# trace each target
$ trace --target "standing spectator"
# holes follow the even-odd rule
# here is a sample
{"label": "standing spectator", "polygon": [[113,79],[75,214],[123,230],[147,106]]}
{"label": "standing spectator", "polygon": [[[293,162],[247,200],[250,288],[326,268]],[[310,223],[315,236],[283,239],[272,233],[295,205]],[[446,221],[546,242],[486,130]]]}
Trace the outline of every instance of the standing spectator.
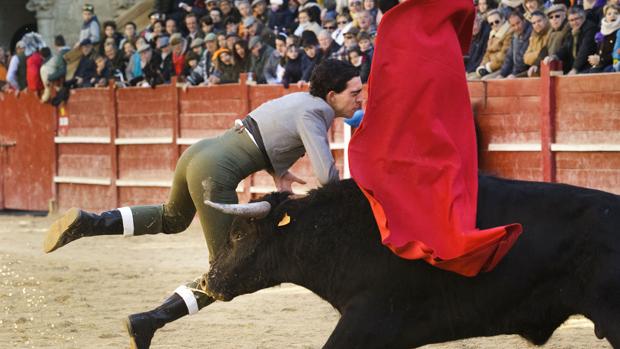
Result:
{"label": "standing spectator", "polygon": [[550,30],[549,22],[546,16],[541,11],[534,11],[531,16],[531,20],[533,31],[530,37],[528,48],[524,55],[524,63],[530,66],[527,73],[528,77],[536,76],[538,73],[540,63],[545,55],[544,48],[547,46]]}
{"label": "standing spectator", "polygon": [[54,39],[54,45],[56,53],[41,69],[41,79],[43,84],[44,90],[41,97],[41,101],[45,103],[48,101],[51,95],[51,91],[50,84],[57,82],[59,82],[65,78],[66,72],[66,63],[63,57],[71,49],[66,44],[64,37],[61,35],[57,35]]}
{"label": "standing spectator", "polygon": [[311,21],[309,13],[307,9],[299,11],[298,15],[298,19],[299,23],[297,27],[294,32],[294,35],[301,36],[302,32],[307,30],[311,30],[317,35],[322,29],[320,25],[317,22]]}
{"label": "standing spectator", "polygon": [[613,50],[616,42],[617,36],[620,26],[619,7],[614,4],[605,5],[603,12],[604,16],[601,22],[601,31],[602,39],[598,45],[598,48],[596,54],[589,56],[588,61],[591,66],[590,73],[613,72]]}
{"label": "standing spectator", "polygon": [[169,36],[170,36],[178,32],[177,22],[173,19],[172,18],[168,18],[165,22],[165,33]]}
{"label": "standing spectator", "polygon": [[187,82],[192,85],[207,84],[211,75],[213,71],[213,63],[212,59],[213,55],[217,50],[217,36],[213,33],[208,33],[205,37],[205,43],[206,49],[203,51],[197,66],[187,78]]}
{"label": "standing spectator", "polygon": [[0,91],[4,89],[4,88],[7,83],[8,58],[7,54],[4,47],[0,46]]}
{"label": "standing spectator", "polygon": [[190,47],[191,51],[195,52],[198,57],[202,56],[204,49],[204,40],[201,38],[195,38],[191,43]]}
{"label": "standing spectator", "polygon": [[362,62],[360,68],[360,76],[362,83],[366,83],[368,81],[370,73],[372,60],[374,53],[374,47],[370,35],[366,32],[359,32],[357,39],[360,52],[362,58]]}
{"label": "standing spectator", "polygon": [[185,60],[184,67],[183,71],[181,75],[183,81],[187,81],[187,76],[188,78],[196,67],[197,67],[200,57],[196,52],[192,51],[188,51],[185,55]]}
{"label": "standing spectator", "polygon": [[28,90],[38,93],[43,89],[43,84],[41,80],[40,73],[41,68],[43,64],[43,58],[41,54],[40,50],[35,50],[31,55],[27,57],[26,63],[27,67],[26,71],[27,73],[27,84]]}
{"label": "standing spectator", "polygon": [[482,25],[485,23],[483,16],[476,14],[475,21],[474,19],[472,38],[469,51],[465,58],[465,68],[467,74],[475,73],[476,68],[479,66],[485,53],[489,36],[491,30],[489,25]]}
{"label": "standing spectator", "polygon": [[177,24],[181,24],[187,14],[192,13],[199,18],[207,14],[206,5],[204,0],[156,0],[155,11],[165,14],[167,18],[171,18],[175,20]]}
{"label": "standing spectator", "polygon": [[17,43],[15,49],[15,53],[11,59],[9,65],[7,76],[7,80],[11,88],[17,91],[21,91],[27,88],[26,65],[26,59],[25,52],[26,46],[24,42],[20,40]]}
{"label": "standing spectator", "polygon": [[96,66],[94,60],[92,59],[93,45],[90,41],[91,40],[87,38],[79,43],[79,47],[82,55],[72,80],[69,81],[69,85],[72,87],[89,87],[91,79],[96,75]]}
{"label": "standing spectator", "polygon": [[224,22],[229,19],[232,19],[235,23],[239,23],[242,19],[240,14],[238,10],[232,5],[231,0],[220,0],[219,7],[220,10],[222,15],[222,21]]}
{"label": "standing spectator", "polygon": [[235,63],[233,59],[230,51],[226,48],[220,48],[215,52],[213,56],[215,68],[214,72],[208,81],[212,84],[217,84],[236,83],[239,81],[239,77],[241,70]]}
{"label": "standing spectator", "polygon": [[268,28],[275,32],[282,32],[291,30],[294,26],[295,18],[294,13],[290,12],[288,6],[288,1],[280,0],[270,0],[270,3]]}
{"label": "standing spectator", "polygon": [[551,56],[556,54],[570,33],[571,29],[566,19],[566,7],[560,3],[552,6],[547,10],[547,16],[548,16],[551,28],[546,50],[543,52],[544,56]]}
{"label": "standing spectator", "polygon": [[124,34],[119,45],[119,48],[124,49],[126,41],[127,42],[129,42],[135,45],[136,41],[138,37],[137,35],[136,24],[133,22],[129,22],[125,24],[124,29]]}
{"label": "standing spectator", "polygon": [[298,47],[294,45],[291,45],[287,47],[284,69],[284,74],[282,79],[282,83],[284,88],[288,88],[290,84],[296,83],[300,81],[303,75],[302,61],[300,55],[301,57]]}
{"label": "standing spectator", "polygon": [[173,74],[173,68],[171,48],[169,42],[169,36],[160,36],[158,39],[157,48],[155,52],[161,59],[161,63],[159,69],[161,71],[164,83],[170,83],[170,79]]}
{"label": "standing spectator", "polygon": [[251,4],[252,14],[252,15],[264,25],[267,25],[269,22],[268,14],[265,1],[263,0],[253,0]]}
{"label": "standing spectator", "polygon": [[286,35],[281,34],[276,37],[275,44],[275,50],[273,50],[265,66],[264,71],[265,78],[267,84],[281,84],[284,72],[284,65],[283,60],[285,59],[287,47],[286,42]]}
{"label": "standing spectator", "polygon": [[371,13],[369,11],[363,10],[365,11],[360,11],[357,16],[357,21],[360,32],[365,32],[373,36],[376,34],[376,26],[374,22],[373,21]]}
{"label": "standing spectator", "polygon": [[586,20],[586,16],[584,11],[577,7],[572,7],[568,12],[568,21],[571,28],[570,34],[556,54],[549,57],[549,60],[555,59],[563,61],[563,71],[569,75],[586,72],[590,67],[587,60],[589,56],[595,53],[597,48],[595,40],[595,36],[597,29],[595,24]]}
{"label": "standing spectator", "polygon": [[512,40],[512,31],[508,22],[504,18],[501,12],[496,9],[489,12],[487,16],[487,21],[492,28],[487,45],[487,49],[480,65],[476,70],[475,75],[467,76],[470,78],[481,78],[500,69],[503,63]]}
{"label": "standing spectator", "polygon": [[170,38],[170,45],[172,49],[172,61],[174,70],[173,71],[173,76],[181,76],[182,74],[185,62],[185,52],[184,50],[185,44],[184,40],[181,35],[177,33]]}
{"label": "standing spectator", "polygon": [[[117,32],[117,27],[115,21],[105,21],[103,24],[103,39],[101,40],[104,44],[109,37],[114,41],[116,48],[120,47],[120,44],[123,37],[120,33]],[[105,45],[100,45],[100,53],[103,54]]]}
{"label": "standing spectator", "polygon": [[141,81],[143,74],[140,53],[136,51],[138,47],[144,46],[142,45],[147,43],[143,38],[139,37],[136,42],[136,46],[132,47],[131,55],[128,59],[125,75],[130,85],[135,85],[137,81]]}
{"label": "standing spectator", "polygon": [[274,49],[268,45],[264,44],[259,36],[255,36],[250,39],[249,44],[249,48],[252,52],[251,61],[251,72],[253,76],[254,81],[259,84],[264,84],[267,82],[264,73],[264,69],[267,62],[271,54]]}
{"label": "standing spectator", "polygon": [[[498,75],[503,78],[513,79],[513,78],[525,76],[529,67],[523,61],[524,56],[529,44],[529,40],[532,30],[532,26],[519,11],[513,11],[510,15],[508,20],[511,26],[513,33],[512,41],[501,69]],[[491,79],[493,74],[489,74],[483,79]]]}
{"label": "standing spectator", "polygon": [[327,59],[334,58],[340,47],[333,39],[330,32],[326,30],[323,30],[319,33],[318,38],[319,45],[321,52],[321,59],[323,60]]}
{"label": "standing spectator", "polygon": [[544,12],[544,8],[543,4],[544,0],[525,0],[524,3],[524,10],[525,8],[524,18],[530,22],[531,22],[531,17],[533,12],[538,11]]}
{"label": "standing spectator", "polygon": [[[234,45],[234,60],[235,64],[240,68],[240,72],[246,73],[250,71],[251,67],[251,54],[248,48],[248,43],[244,40],[238,40]],[[277,52],[275,49],[273,52]]]}
{"label": "standing spectator", "polygon": [[364,10],[369,12],[371,16],[371,22],[376,25],[377,24],[376,17],[377,19],[378,10],[375,0],[363,0],[363,8]]}
{"label": "standing spectator", "polygon": [[197,37],[204,37],[203,33],[201,31],[198,26],[198,21],[196,15],[192,12],[191,12],[186,15],[185,19],[185,23],[186,29],[188,33],[186,37],[187,37],[189,42],[190,42]]}
{"label": "standing spectator", "polygon": [[94,45],[98,45],[101,40],[100,35],[100,25],[96,15],[94,13],[94,6],[90,4],[84,4],[82,8],[82,13],[83,23],[79,35],[79,43],[87,39]]}

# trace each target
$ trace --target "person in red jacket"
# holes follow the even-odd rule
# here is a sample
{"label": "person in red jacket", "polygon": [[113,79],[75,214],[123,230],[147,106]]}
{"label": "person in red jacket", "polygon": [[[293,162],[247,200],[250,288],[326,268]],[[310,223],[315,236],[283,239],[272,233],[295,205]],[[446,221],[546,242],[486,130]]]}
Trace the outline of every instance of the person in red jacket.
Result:
{"label": "person in red jacket", "polygon": [[43,89],[43,84],[40,75],[40,70],[43,64],[43,58],[39,50],[36,50],[28,57],[26,62],[27,68],[26,67],[27,81],[27,86],[28,90],[33,91],[37,93]]}

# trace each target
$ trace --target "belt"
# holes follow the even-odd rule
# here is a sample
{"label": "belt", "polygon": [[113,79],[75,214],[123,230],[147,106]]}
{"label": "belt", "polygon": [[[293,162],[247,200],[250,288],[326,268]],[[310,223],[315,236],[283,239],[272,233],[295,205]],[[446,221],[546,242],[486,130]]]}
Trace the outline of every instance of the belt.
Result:
{"label": "belt", "polygon": [[272,165],[266,151],[264,144],[258,125],[254,119],[249,115],[241,121],[244,127],[245,133],[246,131],[248,135],[257,146],[260,151],[261,152],[268,167],[268,169],[272,170]]}

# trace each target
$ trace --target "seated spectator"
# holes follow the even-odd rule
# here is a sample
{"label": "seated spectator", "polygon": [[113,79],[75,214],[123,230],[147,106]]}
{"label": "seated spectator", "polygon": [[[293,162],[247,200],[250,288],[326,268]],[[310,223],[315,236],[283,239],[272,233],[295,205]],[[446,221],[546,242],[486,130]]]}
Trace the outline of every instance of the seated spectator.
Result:
{"label": "seated spectator", "polygon": [[227,34],[226,37],[226,43],[225,47],[229,49],[232,53],[234,50],[234,48],[236,43],[241,40],[236,34]]}
{"label": "seated spectator", "polygon": [[358,27],[352,26],[344,33],[344,43],[339,50],[335,54],[334,58],[341,60],[348,61],[348,51],[354,47],[358,45],[357,40],[357,36],[359,33]]}
{"label": "seated spectator", "polygon": [[235,65],[230,51],[226,48],[220,48],[215,52],[213,56],[215,68],[213,74],[209,78],[209,83],[214,84],[238,83],[239,77],[241,70],[239,66]]}
{"label": "seated spectator", "polygon": [[213,21],[210,15],[203,16],[205,17],[200,18],[200,23],[201,31],[206,35],[210,33],[213,33],[214,31]]}
{"label": "seated spectator", "polygon": [[135,45],[137,38],[138,38],[136,30],[136,24],[133,22],[129,22],[125,24],[124,29],[124,35],[119,44],[119,48],[123,49],[124,52],[125,42],[129,42]]}
{"label": "seated spectator", "polygon": [[[234,3],[236,3],[236,7],[239,12],[241,16],[241,24],[247,18],[252,17],[252,11],[250,5],[250,3],[246,0],[242,0],[240,1]],[[243,32],[243,28],[240,28],[240,33]]]}
{"label": "seated spectator", "polygon": [[300,52],[298,48],[293,45],[287,47],[285,59],[284,68],[284,72],[283,76],[282,81],[284,88],[288,88],[290,84],[294,84],[300,81],[303,75],[302,62]]}
{"label": "seated spectator", "polygon": [[355,46],[348,51],[348,60],[356,69],[359,75],[360,71],[361,73],[361,69],[363,62],[363,56],[358,46]]}
{"label": "seated spectator", "polygon": [[136,50],[135,44],[129,41],[126,41],[123,45],[121,49],[123,49],[121,53],[126,66],[129,64],[131,58],[134,54]]}
{"label": "seated spectator", "polygon": [[44,89],[40,100],[44,103],[48,101],[51,95],[51,84],[64,80],[66,73],[66,63],[63,57],[71,49],[66,44],[64,37],[61,35],[57,35],[54,39],[54,46],[57,53],[46,63],[45,63],[41,69],[41,78]]}
{"label": "seated spectator", "polygon": [[219,7],[220,10],[222,15],[222,20],[225,24],[227,20],[231,20],[235,23],[240,23],[242,19],[241,15],[237,9],[232,5],[231,0],[220,0]]}
{"label": "seated spectator", "polygon": [[[127,81],[131,82],[132,80],[137,79],[143,76],[140,54],[135,48],[129,57],[126,69],[125,74]],[[136,42],[136,47],[140,47],[148,43],[146,43],[145,39],[140,37]]]}
{"label": "seated spectator", "polygon": [[124,73],[126,69],[126,65],[125,61],[120,53],[119,53],[117,48],[113,45],[105,45],[104,52],[106,58],[107,58],[110,68],[110,77],[118,76],[122,76],[124,81]]}
{"label": "seated spectator", "polygon": [[190,76],[194,69],[198,66],[198,61],[199,63],[200,56],[193,51],[189,51],[185,56],[185,62],[184,69],[181,75],[182,76],[184,81],[186,80],[186,77]]}
{"label": "seated spectator", "polygon": [[79,43],[79,47],[82,55],[77,68],[72,79],[68,82],[68,86],[73,88],[88,87],[92,78],[96,75],[96,66],[94,61],[92,58],[93,46],[89,39],[87,38]]}
{"label": "seated spectator", "polygon": [[217,34],[221,33],[225,33],[225,27],[224,23],[222,19],[222,14],[220,9],[219,8],[215,8],[209,11],[209,16],[211,17],[213,25],[213,32],[217,33]]}
{"label": "seated spectator", "polygon": [[268,28],[275,32],[286,32],[292,30],[294,27],[295,21],[295,17],[294,13],[290,11],[288,5],[288,1],[280,0],[270,0],[270,3]]}
{"label": "seated spectator", "polygon": [[321,26],[317,22],[311,21],[307,10],[301,10],[298,14],[298,21],[299,23],[297,27],[294,32],[294,35],[300,36],[303,31],[309,30],[313,31],[317,35],[321,30]]}
{"label": "seated spectator", "polygon": [[583,0],[583,8],[585,12],[586,16],[586,20],[590,21],[598,26],[601,22],[604,16],[603,13],[603,8],[607,2],[604,0]]}
{"label": "seated spectator", "polygon": [[357,21],[357,17],[359,13],[364,10],[363,9],[362,0],[348,0],[348,7],[349,13],[354,24],[356,26],[358,25]]}
{"label": "seated spectator", "polygon": [[357,22],[360,32],[365,32],[373,36],[376,34],[376,30],[377,30],[375,23],[373,21],[372,16],[369,11],[360,11],[357,16]]}
{"label": "seated spectator", "polygon": [[[233,49],[234,63],[240,68],[240,72],[245,73],[249,72],[251,68],[251,55],[248,48],[248,43],[244,40],[239,40],[234,44]],[[274,52],[278,52],[275,49]]]}
{"label": "seated spectator", "polygon": [[146,33],[144,37],[149,44],[153,47],[155,47],[156,46],[157,38],[165,33],[165,24],[162,20],[158,20],[152,25],[152,30]]}
{"label": "seated spectator", "polygon": [[[227,36],[223,32],[219,32],[221,33],[216,34],[217,39],[218,47],[223,48],[223,47],[227,47]],[[230,48],[229,49],[230,51]]]}
{"label": "seated spectator", "polygon": [[286,54],[287,47],[286,42],[287,37],[281,34],[276,37],[276,43],[275,50],[273,50],[265,66],[264,70],[264,74],[267,84],[281,84],[284,72],[284,65],[283,61]]}
{"label": "seated spectator", "polygon": [[488,40],[490,32],[490,25],[482,25],[485,23],[483,16],[477,14],[474,21],[473,26],[472,38],[468,54],[464,57],[466,73],[475,73],[476,68],[480,65],[486,50]]}
{"label": "seated spectator", "polygon": [[229,17],[224,20],[225,32],[227,36],[232,35],[239,37],[239,34],[240,22],[235,19],[237,18]]}
{"label": "seated spectator", "polygon": [[164,83],[164,78],[160,68],[162,63],[161,58],[146,42],[139,42],[137,52],[140,56],[140,64],[143,74],[143,75],[130,81],[131,86],[132,85],[143,87],[154,87],[157,85]]}
{"label": "seated spectator", "polygon": [[204,40],[201,38],[196,38],[191,42],[190,49],[192,51],[199,57],[202,56],[204,49]]}
{"label": "seated spectator", "polygon": [[204,0],[176,0],[174,1],[156,1],[155,11],[166,14],[166,18],[174,19],[178,23],[182,23],[187,14],[191,13],[198,18],[199,18],[207,14],[206,4]]}
{"label": "seated spectator", "polygon": [[529,66],[527,75],[528,77],[537,76],[539,69],[540,63],[545,56],[544,50],[547,45],[550,31],[550,26],[547,17],[541,11],[534,11],[531,16],[532,32],[530,36],[529,43],[523,59],[524,63]]}
{"label": "seated spectator", "polygon": [[25,49],[26,51],[26,44],[21,40],[16,43],[15,49],[15,53],[12,57],[10,61],[9,66],[7,73],[7,80],[9,87],[18,92],[23,90],[27,88],[27,76],[26,69],[27,71]]}
{"label": "seated spectator", "polygon": [[[120,45],[123,38],[123,34],[122,36],[117,30],[116,22],[112,21],[105,21],[103,24],[103,40],[101,41],[105,42],[106,39],[111,38],[114,42],[114,43],[117,48],[121,47]],[[101,45],[101,51],[99,52],[103,53],[104,48],[103,46],[105,45]]]}
{"label": "seated spectator", "polygon": [[165,35],[159,37],[157,42],[157,46],[155,52],[161,59],[160,70],[165,83],[170,83],[171,76],[173,75],[172,52],[169,43],[169,37]]}
{"label": "seated spectator", "polygon": [[270,46],[263,43],[260,37],[255,36],[250,39],[249,44],[249,48],[252,54],[251,57],[251,67],[250,72],[252,73],[254,81],[259,84],[263,84],[267,83],[264,73],[264,68],[271,54],[274,49]]}
{"label": "seated spectator", "polygon": [[[507,52],[506,57],[498,75],[503,78],[507,78],[512,79],[518,77],[522,77],[527,75],[528,66],[523,61],[525,53],[529,44],[529,40],[532,30],[532,26],[519,11],[513,11],[510,15],[508,20],[511,26],[513,33],[512,42]],[[494,73],[490,73],[482,79],[491,79]]]}
{"label": "seated spectator", "polygon": [[244,20],[245,36],[245,39],[249,41],[252,37],[257,36],[261,37],[261,42],[272,47],[275,45],[275,34],[266,26],[262,22],[258,20],[254,17],[249,17]]}
{"label": "seated spectator", "polygon": [[478,0],[475,2],[476,6],[476,10],[477,14],[481,16],[484,20],[486,16],[487,16],[488,12],[492,10],[497,8],[498,4],[497,4],[496,0]]}
{"label": "seated spectator", "polygon": [[571,28],[569,35],[555,55],[550,56],[546,61],[555,60],[561,60],[564,72],[569,75],[586,72],[590,67],[588,63],[588,56],[592,55],[596,52],[597,46],[595,40],[595,36],[597,29],[595,24],[586,20],[585,12],[576,6],[568,10],[568,21]]}
{"label": "seated spectator", "polygon": [[318,36],[319,47],[321,52],[321,61],[327,59],[334,58],[340,47],[333,39],[330,32],[327,30],[322,30]]}
{"label": "seated spectator", "polygon": [[170,37],[170,45],[172,49],[172,63],[174,68],[173,73],[174,76],[181,76],[182,74],[185,62],[185,52],[184,48],[185,46],[185,42],[181,35],[177,33]]}
{"label": "seated spectator", "polygon": [[530,22],[531,22],[531,17],[533,12],[538,11],[544,12],[544,0],[525,0],[524,5],[525,13],[523,14],[525,19]]}
{"label": "seated spectator", "polygon": [[267,26],[269,20],[268,15],[266,4],[267,3],[263,0],[254,0],[251,2],[252,16],[259,20],[263,25]]}
{"label": "seated spectator", "polygon": [[149,23],[145,29],[141,32],[139,36],[145,38],[147,42],[149,42],[153,41],[151,35],[153,33],[156,22],[163,21],[164,17],[165,19],[165,14],[159,12],[159,11],[156,10],[149,13],[148,17],[149,19]]}
{"label": "seated spectator", "polygon": [[546,49],[544,51],[544,56],[551,56],[556,54],[570,33],[571,29],[566,18],[566,7],[560,3],[556,5],[552,5],[546,12],[550,23],[551,28]]}
{"label": "seated spectator", "polygon": [[96,15],[94,13],[94,6],[90,4],[84,4],[82,8],[82,15],[83,21],[81,29],[79,34],[79,38],[78,45],[86,39],[89,39],[92,45],[97,45],[101,42],[100,31],[101,31],[99,22]]}
{"label": "seated spectator", "polygon": [[332,34],[332,37],[338,45],[342,46],[344,42],[344,33],[349,30],[349,29],[353,24],[350,19],[347,13],[343,14],[339,14],[336,18],[337,28]]}
{"label": "seated spectator", "polygon": [[329,33],[330,37],[332,35],[337,28],[337,25],[335,15],[333,19],[329,18],[326,18],[322,20],[322,28]]}
{"label": "seated spectator", "polygon": [[597,52],[593,55],[589,56],[588,61],[591,66],[590,73],[612,72],[614,68],[613,65],[613,52],[616,42],[620,25],[619,9],[618,5],[612,4],[605,5],[603,12],[604,16],[601,22],[601,41],[599,42]]}
{"label": "seated spectator", "polygon": [[304,53],[301,58],[302,72],[302,76],[298,83],[300,85],[309,82],[313,71],[316,65],[322,60],[320,48],[319,50],[318,45],[318,40],[314,32],[310,31],[304,31],[302,34],[302,48]]}
{"label": "seated spectator", "polygon": [[96,68],[96,72],[94,77],[89,81],[89,87],[107,87],[108,83],[112,77],[112,68],[110,62],[104,56],[98,55],[95,59]]}
{"label": "seated spectator", "polygon": [[509,23],[504,18],[502,14],[499,10],[491,10],[487,16],[487,21],[492,29],[490,33],[485,54],[480,64],[474,74],[467,75],[469,79],[481,78],[500,69],[503,63],[512,40],[512,31]]}

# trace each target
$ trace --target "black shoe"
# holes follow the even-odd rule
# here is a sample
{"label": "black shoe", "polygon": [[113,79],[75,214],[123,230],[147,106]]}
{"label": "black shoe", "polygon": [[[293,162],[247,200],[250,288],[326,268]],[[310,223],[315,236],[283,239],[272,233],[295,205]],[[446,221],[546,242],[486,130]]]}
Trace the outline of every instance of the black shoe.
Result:
{"label": "black shoe", "polygon": [[147,312],[130,315],[124,322],[130,337],[130,349],[148,349],[156,330],[164,326],[164,325],[188,314],[187,306],[181,297],[175,293],[170,297],[161,305],[155,309]]}
{"label": "black shoe", "polygon": [[108,235],[123,234],[122,218],[120,212],[116,210],[105,212],[100,215],[89,213],[76,208],[70,208],[62,217],[55,221],[49,229],[44,240],[44,252],[49,253],[75,240],[85,236]]}

